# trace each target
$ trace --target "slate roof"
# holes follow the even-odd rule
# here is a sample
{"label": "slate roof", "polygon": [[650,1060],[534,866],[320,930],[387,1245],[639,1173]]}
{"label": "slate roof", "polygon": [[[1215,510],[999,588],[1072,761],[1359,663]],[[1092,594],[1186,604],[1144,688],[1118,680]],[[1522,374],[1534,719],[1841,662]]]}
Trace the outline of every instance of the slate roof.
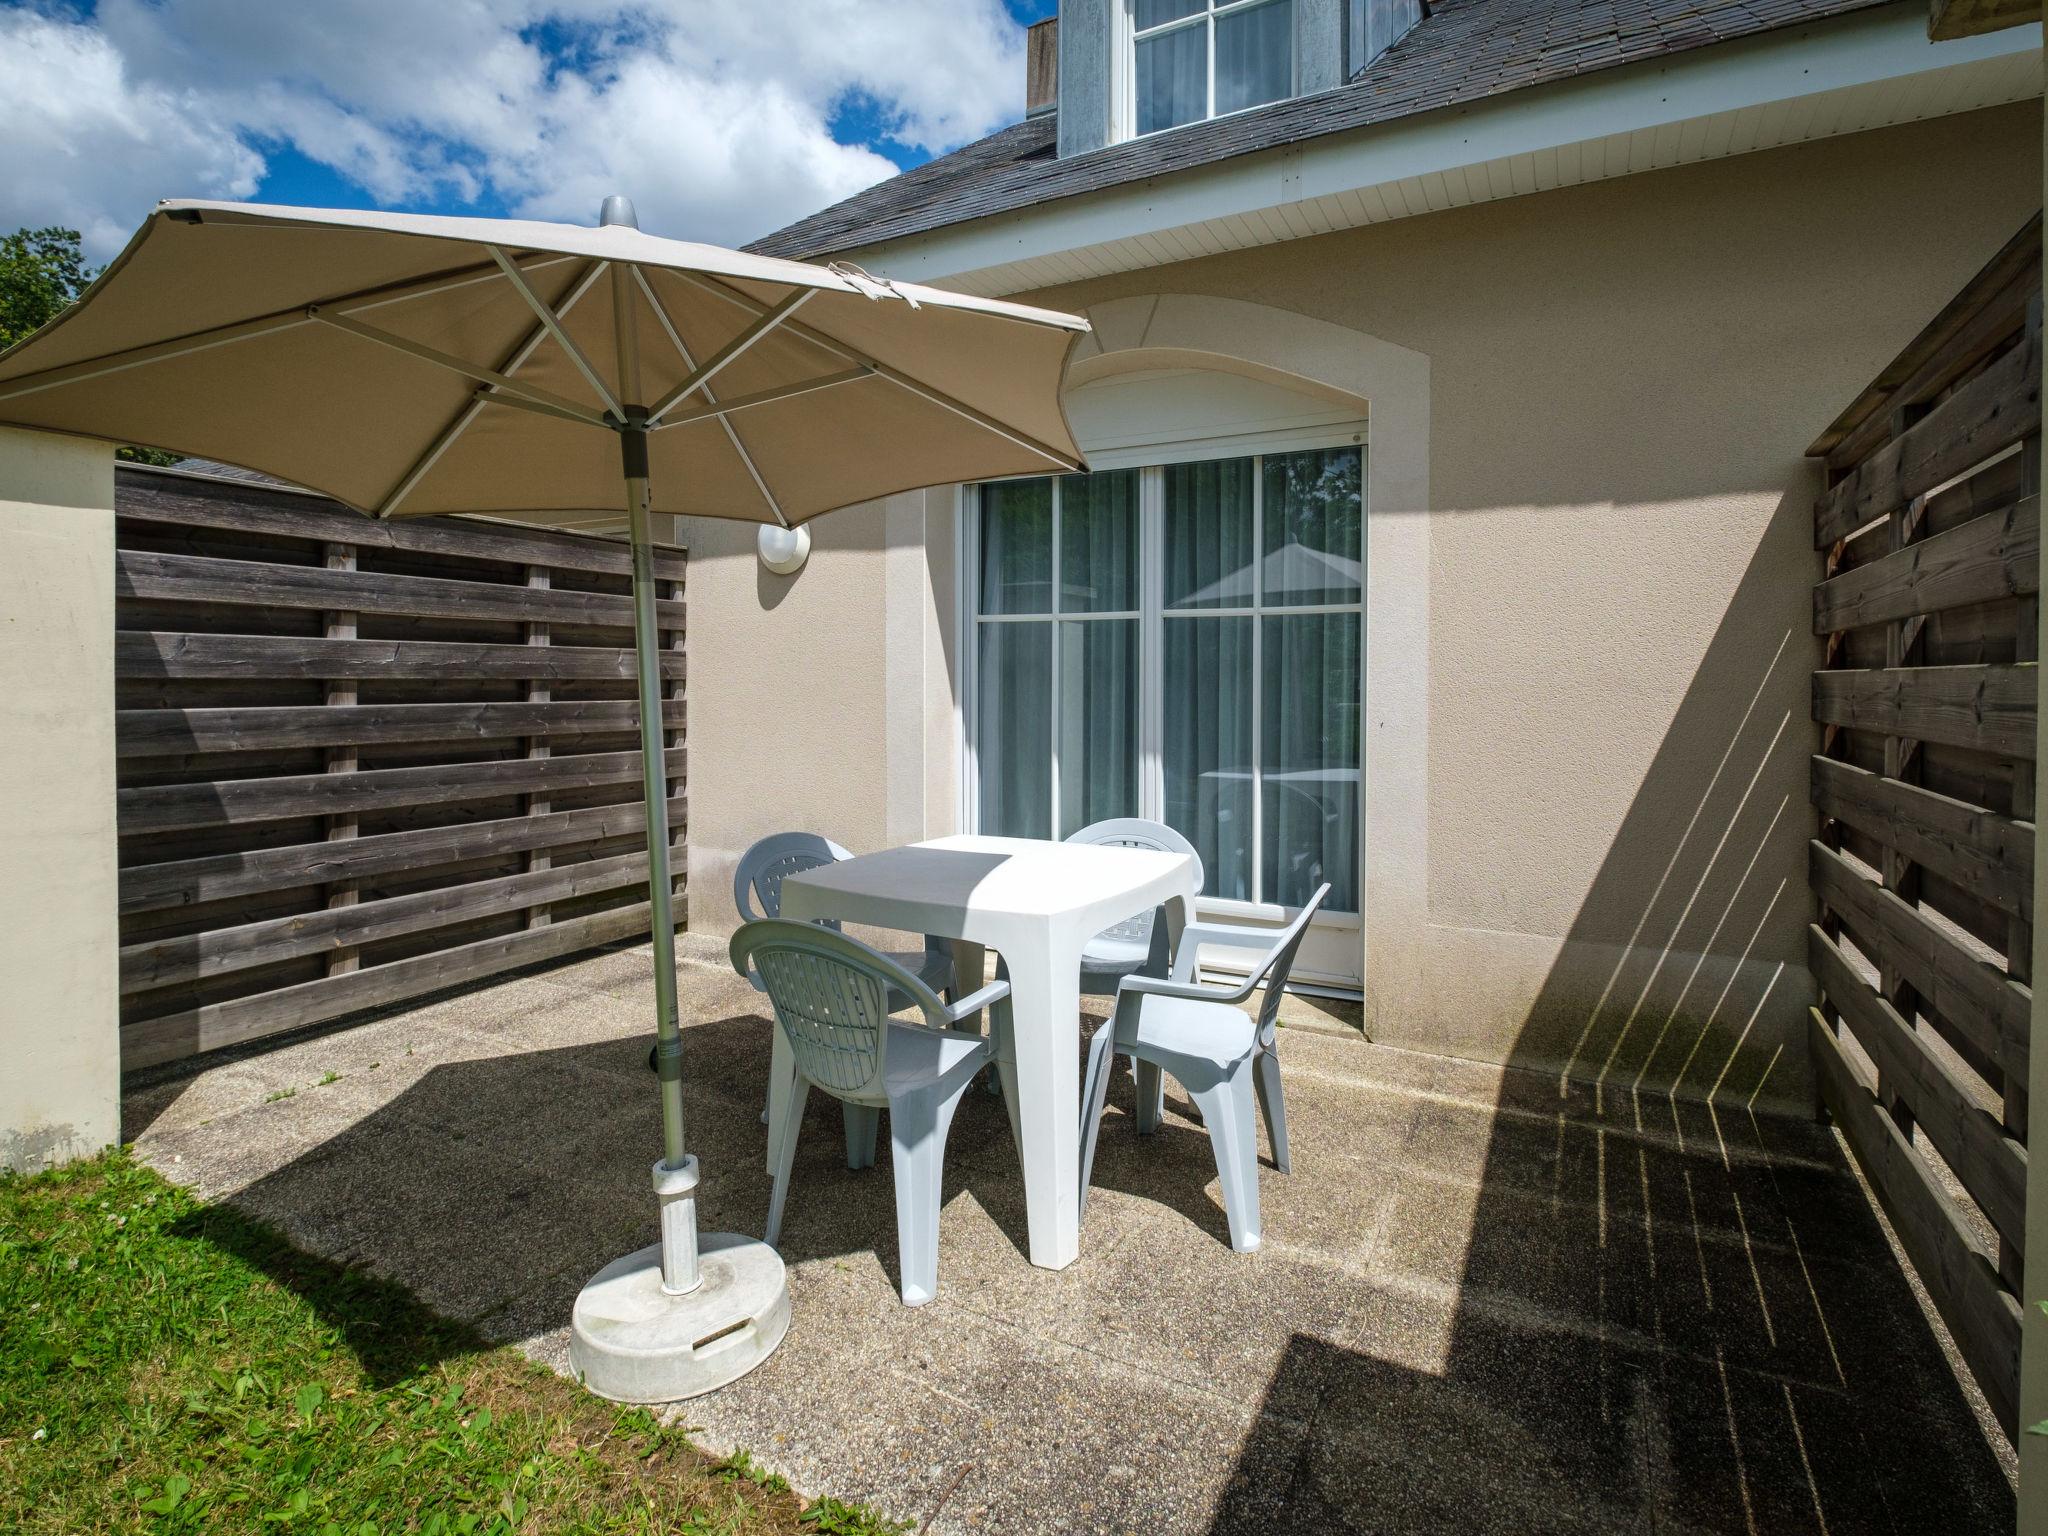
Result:
{"label": "slate roof", "polygon": [[1064,197],[1094,192],[1326,134],[1340,132],[1885,4],[1892,0],[1436,0],[1429,16],[1342,87],[1068,157],[1055,158],[1056,113],[1036,116],[882,183],[754,242],[747,250],[810,260]]}

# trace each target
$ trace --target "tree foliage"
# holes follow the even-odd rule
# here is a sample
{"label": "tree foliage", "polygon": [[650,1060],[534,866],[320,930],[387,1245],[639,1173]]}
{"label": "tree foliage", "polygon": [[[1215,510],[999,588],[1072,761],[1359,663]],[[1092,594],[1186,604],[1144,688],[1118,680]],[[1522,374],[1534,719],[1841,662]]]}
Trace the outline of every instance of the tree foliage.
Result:
{"label": "tree foliage", "polygon": [[[0,238],[0,351],[12,346],[58,316],[80,296],[96,274],[85,263],[80,232],[58,226],[35,229],[24,228]],[[121,459],[158,465],[176,463],[179,456],[150,449],[123,447],[118,451]]]}
{"label": "tree foliage", "polygon": [[33,230],[24,228],[0,239],[0,348],[12,346],[52,319],[76,299],[92,278],[83,261],[80,232],[54,226]]}

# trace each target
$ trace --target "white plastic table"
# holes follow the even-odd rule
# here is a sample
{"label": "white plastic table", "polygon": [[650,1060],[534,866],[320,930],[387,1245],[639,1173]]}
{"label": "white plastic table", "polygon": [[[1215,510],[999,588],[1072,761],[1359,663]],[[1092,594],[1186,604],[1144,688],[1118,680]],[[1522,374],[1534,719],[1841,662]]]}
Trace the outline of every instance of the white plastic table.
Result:
{"label": "white plastic table", "polygon": [[1078,980],[1081,950],[1101,930],[1151,909],[1165,905],[1171,937],[1192,916],[1194,864],[1185,854],[1012,838],[955,836],[874,853],[791,876],[781,887],[781,917],[798,920],[832,919],[956,939],[962,987],[976,986],[988,948],[1004,956],[1011,985],[1030,1262],[1060,1269],[1078,1257],[1080,1100]]}

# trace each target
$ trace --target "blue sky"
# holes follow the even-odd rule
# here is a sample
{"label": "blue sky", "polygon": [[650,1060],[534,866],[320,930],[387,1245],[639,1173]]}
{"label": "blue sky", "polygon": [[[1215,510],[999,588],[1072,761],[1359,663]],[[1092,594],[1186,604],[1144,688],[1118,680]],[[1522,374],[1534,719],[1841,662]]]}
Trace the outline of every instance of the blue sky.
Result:
{"label": "blue sky", "polygon": [[85,231],[89,255],[105,260],[161,196],[186,196],[588,220],[605,191],[628,191],[651,231],[732,243],[753,237],[1016,119],[1022,112],[1022,27],[1055,11],[1057,0],[772,0],[736,7],[719,0],[45,0],[0,0],[0,229],[61,222]]}

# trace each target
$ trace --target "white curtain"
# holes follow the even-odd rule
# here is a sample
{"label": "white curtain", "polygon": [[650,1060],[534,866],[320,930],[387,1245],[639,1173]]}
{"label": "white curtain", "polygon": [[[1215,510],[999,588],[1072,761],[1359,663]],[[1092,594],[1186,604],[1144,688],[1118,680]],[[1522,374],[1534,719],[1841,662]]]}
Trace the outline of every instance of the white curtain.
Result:
{"label": "white curtain", "polygon": [[[1299,906],[1323,880],[1333,884],[1330,911],[1358,910],[1361,739],[1361,614],[1363,534],[1362,449],[1351,447],[1164,466],[1162,470],[1160,728],[1163,816],[1202,853],[1209,897]],[[975,724],[982,832],[1027,837],[1062,837],[1095,820],[1141,813],[1141,472],[1125,471],[982,487]]]}
{"label": "white curtain", "polygon": [[[1051,833],[1051,622],[978,623],[976,746],[981,831],[994,835],[1047,838]],[[980,614],[1001,616],[1051,614],[1053,481],[1042,478],[991,484],[981,488]]]}
{"label": "white curtain", "polygon": [[1151,37],[1140,38],[1135,45],[1135,105],[1136,133],[1145,134],[1199,120],[1207,116],[1207,26],[1201,22]]}
{"label": "white curtain", "polygon": [[[1139,621],[1133,617],[1062,621],[1059,627],[1059,802],[1056,835],[1063,837],[1101,819],[1137,815],[1139,808]],[[1139,477],[1135,469],[1063,478],[1060,484],[1061,614],[1135,613],[1139,606]]]}
{"label": "white curtain", "polygon": [[1270,0],[1270,3],[1218,17],[1215,22],[1215,113],[1219,115],[1286,98],[1293,93],[1292,0]]}

